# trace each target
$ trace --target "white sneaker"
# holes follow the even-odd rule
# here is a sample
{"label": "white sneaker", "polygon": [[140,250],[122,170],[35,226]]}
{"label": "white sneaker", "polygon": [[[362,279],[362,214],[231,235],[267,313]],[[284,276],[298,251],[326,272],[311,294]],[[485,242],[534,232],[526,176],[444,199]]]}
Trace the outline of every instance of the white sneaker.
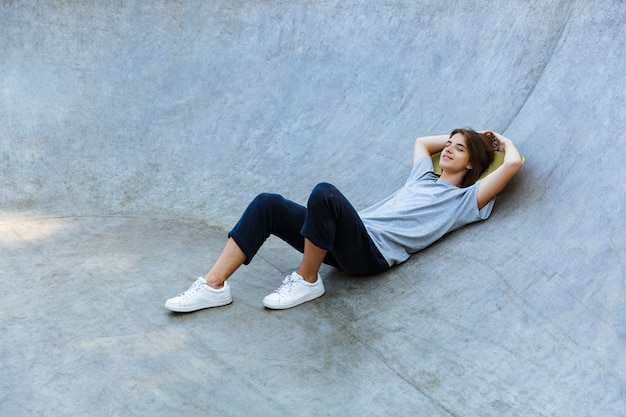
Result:
{"label": "white sneaker", "polygon": [[214,289],[207,285],[206,281],[203,277],[199,277],[191,286],[187,291],[175,297],[168,299],[165,303],[165,307],[170,310],[176,312],[190,312],[206,308],[215,307],[226,305],[232,303],[232,297],[230,287],[227,282],[224,282],[224,287],[220,289]]}
{"label": "white sneaker", "polygon": [[325,291],[322,280],[319,274],[315,283],[310,283],[306,281],[298,273],[294,272],[284,279],[282,285],[271,294],[264,298],[263,303],[267,308],[274,309],[285,309],[294,307],[305,302],[310,301],[323,295]]}

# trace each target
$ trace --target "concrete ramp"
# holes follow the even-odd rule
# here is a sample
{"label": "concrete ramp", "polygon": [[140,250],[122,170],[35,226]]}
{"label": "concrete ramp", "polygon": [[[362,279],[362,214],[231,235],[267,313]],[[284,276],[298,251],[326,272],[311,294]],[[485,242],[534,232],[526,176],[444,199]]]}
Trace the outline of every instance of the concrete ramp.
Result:
{"label": "concrete ramp", "polygon": [[[626,318],[624,137],[626,129],[626,4],[620,0],[462,2],[288,1],[223,1],[203,2],[35,2],[3,2],[0,6],[0,319],[0,415],[22,416],[41,415],[398,416],[622,416],[626,414]],[[526,158],[524,168],[498,199],[491,219],[455,232],[386,274],[355,278],[324,266],[326,296],[289,311],[265,311],[261,302],[299,262],[299,254],[272,238],[250,266],[240,269],[231,280],[234,300],[231,306],[174,316],[161,307],[163,300],[183,290],[216,259],[229,229],[255,194],[268,190],[303,203],[314,184],[325,180],[338,186],[359,209],[393,192],[409,174],[413,139],[419,135],[443,133],[462,126],[501,131],[514,140]]]}

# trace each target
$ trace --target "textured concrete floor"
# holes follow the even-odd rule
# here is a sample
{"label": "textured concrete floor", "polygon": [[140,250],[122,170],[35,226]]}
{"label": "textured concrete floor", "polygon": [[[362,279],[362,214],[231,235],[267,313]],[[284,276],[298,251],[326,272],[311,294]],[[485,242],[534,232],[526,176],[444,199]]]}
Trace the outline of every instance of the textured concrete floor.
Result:
{"label": "textured concrete floor", "polygon": [[[371,2],[367,1],[277,2],[3,2],[0,6],[0,322],[0,416],[200,416],[380,416],[626,416],[626,327],[624,135],[626,128],[626,5],[621,1],[562,1],[516,2]],[[165,299],[182,291],[211,265],[225,241],[225,233],[255,194],[271,190],[302,202],[317,181],[334,182],[360,209],[393,192],[409,173],[413,138],[468,125],[499,130],[514,139],[527,160],[521,172],[500,197],[490,220],[457,231],[390,272],[372,277],[352,277],[324,266],[326,296],[288,311],[264,310],[262,301],[299,262],[299,255],[277,239],[270,239],[252,264],[239,270],[232,279],[233,305],[189,314],[173,314],[161,307]]]}

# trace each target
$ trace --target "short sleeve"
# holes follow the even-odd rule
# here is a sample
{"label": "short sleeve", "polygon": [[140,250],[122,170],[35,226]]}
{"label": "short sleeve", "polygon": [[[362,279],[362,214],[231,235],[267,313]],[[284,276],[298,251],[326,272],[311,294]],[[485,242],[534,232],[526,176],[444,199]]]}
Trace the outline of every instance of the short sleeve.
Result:
{"label": "short sleeve", "polygon": [[412,181],[416,180],[429,173],[434,173],[434,167],[430,156],[423,156],[416,161],[412,168],[411,172],[409,176],[408,181]]}

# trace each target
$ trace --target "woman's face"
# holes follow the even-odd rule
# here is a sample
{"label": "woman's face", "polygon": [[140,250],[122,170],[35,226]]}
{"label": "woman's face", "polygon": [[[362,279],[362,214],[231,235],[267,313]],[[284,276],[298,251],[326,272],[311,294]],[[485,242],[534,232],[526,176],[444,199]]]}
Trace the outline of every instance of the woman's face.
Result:
{"label": "woman's face", "polygon": [[442,169],[450,173],[455,172],[464,171],[471,168],[469,150],[468,150],[465,137],[460,133],[455,133],[447,142],[441,154],[440,161],[440,165]]}

